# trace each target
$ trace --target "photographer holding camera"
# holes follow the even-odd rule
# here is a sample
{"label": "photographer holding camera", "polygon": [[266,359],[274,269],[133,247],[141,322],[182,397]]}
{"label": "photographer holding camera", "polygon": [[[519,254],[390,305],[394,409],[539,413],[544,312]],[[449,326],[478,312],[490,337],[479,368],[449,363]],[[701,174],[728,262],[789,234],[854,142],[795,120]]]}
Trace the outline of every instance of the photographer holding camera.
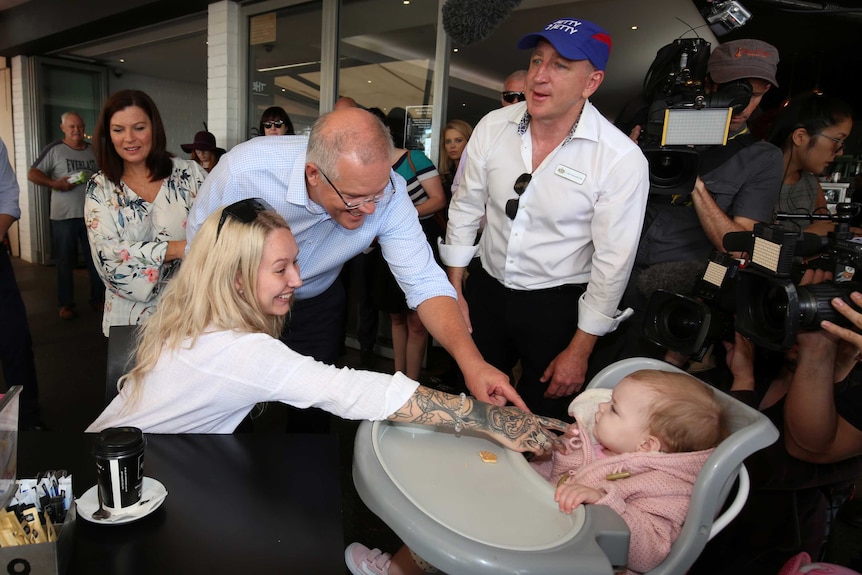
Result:
{"label": "photographer holding camera", "polygon": [[[858,569],[861,560],[858,529],[850,530],[849,539],[845,525],[833,518],[830,528],[828,507],[835,507],[853,488],[852,484],[862,471],[862,372],[858,363],[862,349],[862,316],[840,297],[831,301],[833,308],[852,322],[854,329],[846,329],[828,321],[820,322],[822,330],[812,329],[798,331],[795,346],[784,352],[783,361],[762,354],[763,350],[737,332],[734,344],[725,343],[727,364],[733,376],[731,394],[764,412],[782,431],[783,440],[749,458],[745,463],[751,475],[752,489],[747,503],[738,517],[708,545],[690,573],[696,575],[775,573],[790,558],[803,550],[816,560],[825,552],[825,560]],[[823,271],[807,270],[799,285],[813,284],[822,279]],[[849,298],[854,306],[862,306],[862,295],[854,291]],[[829,542],[823,539],[828,530]]]}
{"label": "photographer holding camera", "polygon": [[727,145],[698,149],[698,178],[689,198],[655,194],[650,197],[635,266],[640,269],[668,261],[704,261],[715,247],[723,251],[722,240],[729,231],[752,231],[755,222],[771,222],[776,198],[781,186],[783,163],[780,149],[766,142],[755,142],[747,126],[747,121],[771,86],[777,85],[775,74],[779,59],[777,50],[769,44],[758,40],[737,40],[717,46],[710,55],[707,72],[714,91],[724,84],[737,83],[748,84],[752,90],[748,105],[740,111],[735,110],[730,122]]}
{"label": "photographer holding camera", "polygon": [[[762,141],[755,141],[746,123],[770,87],[777,84],[775,76],[779,57],[775,47],[761,40],[745,39],[724,43],[712,50],[706,68],[705,88],[712,94],[733,92],[751,95],[747,102],[734,106],[726,145],[696,146],[697,177],[691,193],[682,195],[665,193],[651,189],[634,267],[621,305],[635,310],[638,316],[642,316],[650,296],[657,289],[687,293],[702,269],[701,265],[715,248],[723,252],[723,237],[730,232],[750,232],[758,222],[772,222],[774,205],[781,186],[783,167],[782,153],[776,146]],[[603,359],[608,361],[642,355],[656,355],[660,353],[641,336],[641,322],[636,319],[626,323],[601,351]],[[663,167],[650,164],[651,180]]]}
{"label": "photographer holding camera", "polygon": [[[826,320],[821,323],[822,331],[800,332],[797,338],[799,349],[797,368],[786,397],[785,406],[785,446],[790,454],[797,459],[814,463],[831,463],[862,456],[862,370],[856,366],[862,352],[862,315],[840,298],[834,298],[831,305],[852,323],[855,329],[848,329]],[[853,304],[862,308],[862,294],[854,291],[850,297]],[[845,389],[835,389],[829,384],[847,380],[855,380]]]}

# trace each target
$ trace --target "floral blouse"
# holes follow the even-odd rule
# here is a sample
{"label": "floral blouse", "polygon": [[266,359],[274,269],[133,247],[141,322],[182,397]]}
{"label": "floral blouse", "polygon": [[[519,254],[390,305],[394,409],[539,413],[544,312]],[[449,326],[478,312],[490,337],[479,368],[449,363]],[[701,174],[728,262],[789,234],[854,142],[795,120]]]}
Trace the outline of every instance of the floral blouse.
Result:
{"label": "floral blouse", "polygon": [[107,289],[103,320],[103,333],[107,337],[110,325],[137,325],[154,311],[166,282],[179,265],[180,259],[164,264],[168,241],[185,239],[188,213],[206,175],[196,162],[173,157],[173,171],[163,182],[154,202],[146,202],[122,181],[119,188],[100,171],[92,177],[88,183],[84,207],[84,213],[92,256],[97,269]]}

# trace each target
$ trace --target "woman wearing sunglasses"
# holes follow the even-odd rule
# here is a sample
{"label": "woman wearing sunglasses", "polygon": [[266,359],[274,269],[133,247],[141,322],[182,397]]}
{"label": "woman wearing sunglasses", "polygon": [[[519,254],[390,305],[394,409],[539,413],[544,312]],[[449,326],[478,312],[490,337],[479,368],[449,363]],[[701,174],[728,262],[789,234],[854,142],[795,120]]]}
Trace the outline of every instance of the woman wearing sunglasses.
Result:
{"label": "woman wearing sunglasses", "polygon": [[542,452],[560,445],[555,431],[566,431],[564,422],[532,415],[513,407],[499,407],[426,388],[400,374],[391,375],[337,368],[298,354],[278,340],[296,289],[302,284],[297,263],[298,247],[284,219],[260,199],[243,200],[211,214],[200,228],[178,275],[171,281],[155,314],[145,321],[138,340],[135,367],[119,381],[119,394],[87,430],[98,431],[107,427],[133,425],[149,433],[231,433],[258,402],[278,401],[302,408],[317,406],[343,418],[413,422],[483,431],[514,450]]}
{"label": "woman wearing sunglasses", "polygon": [[107,288],[103,319],[103,333],[107,337],[110,325],[137,325],[155,309],[164,286],[182,260],[186,245],[186,222],[190,208],[207,173],[194,161],[173,157],[166,149],[166,134],[158,110],[149,95],[137,90],[123,90],[112,95],[103,106],[95,131],[93,145],[99,171],[88,182],[84,206],[84,211],[91,251],[95,266]]}
{"label": "woman wearing sunglasses", "polygon": [[261,116],[258,131],[258,135],[272,136],[275,135],[295,135],[294,127],[288,115],[284,109],[278,106],[273,106],[266,109]]}

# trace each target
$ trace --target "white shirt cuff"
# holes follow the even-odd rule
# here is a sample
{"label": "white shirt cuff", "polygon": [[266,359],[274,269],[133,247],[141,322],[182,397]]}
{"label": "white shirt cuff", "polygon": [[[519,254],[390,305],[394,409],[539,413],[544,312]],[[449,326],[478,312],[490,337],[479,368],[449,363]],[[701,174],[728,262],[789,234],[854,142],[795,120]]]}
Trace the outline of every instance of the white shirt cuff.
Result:
{"label": "white shirt cuff", "polygon": [[438,238],[439,254],[444,265],[451,267],[467,267],[476,255],[478,250],[478,246],[447,245],[443,243],[443,238]]}
{"label": "white shirt cuff", "polygon": [[614,316],[610,317],[592,307],[586,302],[585,298],[587,294],[583,293],[579,299],[578,306],[578,327],[583,331],[590,334],[601,336],[611,332],[617,329],[621,323],[633,315],[634,311],[630,308],[623,310],[616,310]]}

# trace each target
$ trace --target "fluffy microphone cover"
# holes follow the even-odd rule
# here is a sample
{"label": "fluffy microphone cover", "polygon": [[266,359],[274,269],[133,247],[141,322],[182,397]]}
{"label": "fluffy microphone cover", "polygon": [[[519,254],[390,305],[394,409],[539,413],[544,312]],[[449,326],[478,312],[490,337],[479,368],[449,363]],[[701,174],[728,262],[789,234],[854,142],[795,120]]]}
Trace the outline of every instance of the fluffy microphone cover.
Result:
{"label": "fluffy microphone cover", "polygon": [[496,28],[503,20],[507,18],[511,11],[520,4],[521,0],[447,0],[442,9],[442,17],[444,29],[454,41],[463,45],[468,45],[483,40],[493,33]]}
{"label": "fluffy microphone cover", "polygon": [[698,280],[703,274],[706,268],[706,262],[692,261],[679,261],[675,262],[666,262],[653,265],[645,269],[639,276],[636,284],[639,291],[645,296],[649,296],[659,289],[683,295],[690,294],[693,290]]}

